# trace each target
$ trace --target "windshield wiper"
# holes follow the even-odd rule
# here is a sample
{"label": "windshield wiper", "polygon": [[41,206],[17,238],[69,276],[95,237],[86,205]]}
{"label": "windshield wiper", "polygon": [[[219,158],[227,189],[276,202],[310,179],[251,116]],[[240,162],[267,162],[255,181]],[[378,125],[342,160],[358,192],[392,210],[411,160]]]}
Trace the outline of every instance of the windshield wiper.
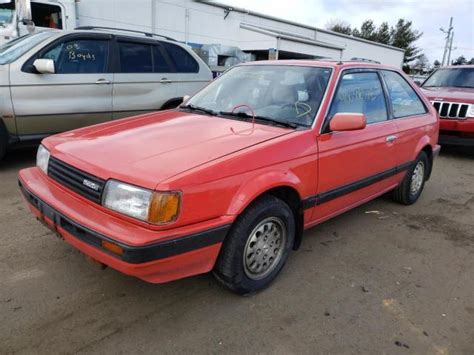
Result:
{"label": "windshield wiper", "polygon": [[182,109],[186,109],[194,111],[198,111],[209,115],[216,116],[217,116],[218,113],[210,109],[209,109],[191,104],[189,104],[187,105],[179,107]]}
{"label": "windshield wiper", "polygon": [[[281,121],[270,117],[255,115],[255,120],[268,122],[274,125],[278,125],[294,129],[296,129],[300,126],[292,122],[288,121]],[[251,115],[245,112],[232,112],[220,111],[219,114],[225,116],[230,116],[243,118],[248,119],[253,119],[253,115]]]}

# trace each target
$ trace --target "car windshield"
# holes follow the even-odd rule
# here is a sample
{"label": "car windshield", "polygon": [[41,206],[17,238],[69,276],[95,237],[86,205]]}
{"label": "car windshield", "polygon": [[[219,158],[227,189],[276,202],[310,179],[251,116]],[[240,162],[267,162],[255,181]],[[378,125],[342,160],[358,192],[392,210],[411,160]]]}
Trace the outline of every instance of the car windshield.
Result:
{"label": "car windshield", "polygon": [[15,4],[13,0],[12,1],[2,2],[0,2],[0,26],[8,24],[12,22],[13,17],[15,9]]}
{"label": "car windshield", "polygon": [[51,31],[42,32],[33,34],[29,34],[18,38],[8,42],[1,46],[0,47],[0,65],[4,64],[8,64],[14,61],[31,49],[40,43],[51,37],[55,33]]}
{"label": "car windshield", "polygon": [[448,68],[444,69],[439,69],[428,78],[423,85],[423,87],[455,87],[474,88],[474,68]]}
{"label": "car windshield", "polygon": [[257,122],[267,124],[284,124],[291,127],[308,127],[312,125],[327,87],[331,72],[330,68],[274,65],[244,65],[232,68],[201,91],[188,101],[184,107],[199,110],[206,113],[226,117],[233,117],[243,119],[252,119],[254,115]]}

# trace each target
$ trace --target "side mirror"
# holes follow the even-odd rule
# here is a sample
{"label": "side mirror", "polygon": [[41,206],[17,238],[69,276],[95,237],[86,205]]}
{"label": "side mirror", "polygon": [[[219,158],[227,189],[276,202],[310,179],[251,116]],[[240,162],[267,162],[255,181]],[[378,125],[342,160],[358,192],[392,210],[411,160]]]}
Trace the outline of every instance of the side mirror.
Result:
{"label": "side mirror", "polygon": [[29,33],[33,33],[35,30],[35,24],[32,20],[26,19],[22,19],[21,22],[26,28]]}
{"label": "side mirror", "polygon": [[356,113],[337,113],[332,118],[329,125],[330,131],[347,131],[360,130],[366,128],[366,118],[364,114]]}
{"label": "side mirror", "polygon": [[37,71],[41,74],[55,74],[55,64],[53,60],[49,59],[36,59],[33,63],[33,65]]}
{"label": "side mirror", "polygon": [[421,81],[417,80],[414,81],[414,82],[417,86],[421,86],[422,85]]}

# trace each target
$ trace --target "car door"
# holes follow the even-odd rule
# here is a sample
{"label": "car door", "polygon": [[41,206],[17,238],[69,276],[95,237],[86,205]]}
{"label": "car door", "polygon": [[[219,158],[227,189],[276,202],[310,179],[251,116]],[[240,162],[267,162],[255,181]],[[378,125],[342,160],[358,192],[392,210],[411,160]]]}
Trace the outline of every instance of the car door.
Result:
{"label": "car door", "polygon": [[[18,135],[46,135],[106,121],[112,118],[112,83],[113,76],[109,71],[110,36],[72,35],[62,38],[48,45],[23,64],[19,62],[15,63],[11,70],[11,93],[17,124]],[[34,60],[40,58],[53,60],[55,64],[55,74],[41,74],[36,71],[33,65]]]}
{"label": "car door", "polygon": [[114,76],[113,95],[113,107],[114,109],[113,118],[116,119],[159,110],[169,101],[176,98],[177,88],[177,79],[175,70],[164,52],[160,42],[132,38],[128,37],[118,37],[116,42],[117,60]]}
{"label": "car door", "polygon": [[[379,75],[375,70],[345,70],[341,73],[339,82],[321,132],[317,139],[319,154],[319,176],[316,200],[317,208],[313,209],[313,221],[321,221],[361,203],[382,192],[394,187],[393,170],[395,166],[394,149],[391,139],[396,132],[396,127],[393,121],[389,119],[386,98]],[[366,115],[367,124],[365,128],[357,131],[330,132],[328,123],[335,114],[340,112],[351,113],[362,113]]]}
{"label": "car door", "polygon": [[382,70],[381,73],[386,86],[391,105],[392,115],[398,131],[396,135],[395,146],[395,157],[397,165],[409,165],[416,158],[417,146],[426,132],[425,127],[430,120],[430,116],[426,107],[416,92],[405,79],[397,71]]}

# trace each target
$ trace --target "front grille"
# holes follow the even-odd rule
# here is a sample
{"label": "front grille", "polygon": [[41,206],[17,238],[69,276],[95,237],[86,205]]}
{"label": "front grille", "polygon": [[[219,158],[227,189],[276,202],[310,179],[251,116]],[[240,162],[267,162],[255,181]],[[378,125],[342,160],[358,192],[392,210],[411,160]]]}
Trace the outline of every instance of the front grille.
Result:
{"label": "front grille", "polygon": [[96,203],[100,204],[103,190],[105,186],[105,181],[82,171],[53,157],[50,157],[48,169],[48,175],[57,182],[86,198]]}
{"label": "front grille", "polygon": [[446,102],[436,101],[432,101],[433,105],[438,112],[441,118],[456,119],[465,119],[469,108],[469,104],[465,103]]}

